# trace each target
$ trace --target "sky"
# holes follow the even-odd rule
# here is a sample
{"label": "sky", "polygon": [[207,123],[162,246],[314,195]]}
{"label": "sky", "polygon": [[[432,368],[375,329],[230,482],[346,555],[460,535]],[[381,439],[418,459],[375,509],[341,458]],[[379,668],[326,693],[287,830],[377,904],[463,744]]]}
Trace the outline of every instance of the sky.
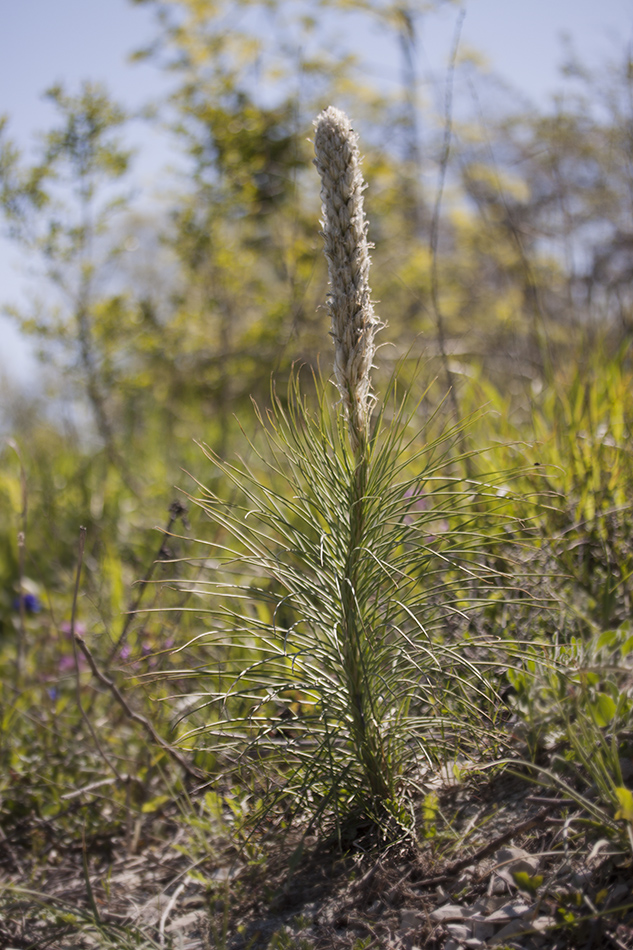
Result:
{"label": "sky", "polygon": [[[148,44],[156,34],[151,4],[135,6],[127,0],[0,0],[0,114],[8,114],[10,135],[28,153],[36,133],[51,124],[51,106],[42,100],[43,91],[58,81],[73,92],[85,78],[105,83],[113,97],[133,111],[168,92],[171,80],[150,63],[130,64],[129,53]],[[461,48],[471,47],[484,55],[491,69],[537,105],[542,107],[560,84],[559,67],[563,59],[562,34],[569,36],[583,61],[597,64],[633,40],[633,0],[465,0],[465,13],[460,42]],[[131,143],[139,148],[135,166],[135,185],[145,197],[160,190],[165,166],[177,160],[166,138],[139,120],[132,126]],[[448,58],[456,22],[456,8],[448,6],[423,23],[419,55],[419,76],[439,75]],[[33,353],[7,318],[0,316],[0,369],[27,387],[38,377]],[[29,276],[11,243],[0,236],[0,304],[25,302],[29,292]],[[398,79],[398,68],[391,50],[385,47],[382,34],[376,28],[365,37],[367,60],[385,83]]]}

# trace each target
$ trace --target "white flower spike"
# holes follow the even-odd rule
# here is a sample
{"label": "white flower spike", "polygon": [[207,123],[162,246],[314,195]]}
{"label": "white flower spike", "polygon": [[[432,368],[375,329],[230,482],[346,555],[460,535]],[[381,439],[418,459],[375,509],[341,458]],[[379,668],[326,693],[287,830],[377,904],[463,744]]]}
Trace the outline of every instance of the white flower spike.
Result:
{"label": "white flower spike", "polygon": [[366,186],[360,169],[361,160],[358,147],[358,138],[346,114],[332,106],[318,116],[314,123],[316,130],[314,142],[316,156],[315,163],[321,178],[322,221],[325,256],[328,262],[329,288],[328,304],[331,318],[331,333],[335,346],[334,375],[349,426],[350,443],[355,454],[365,445],[374,398],[371,393],[370,373],[375,352],[375,334],[382,324],[374,312],[368,279],[370,264],[367,224],[363,204],[363,192]]}

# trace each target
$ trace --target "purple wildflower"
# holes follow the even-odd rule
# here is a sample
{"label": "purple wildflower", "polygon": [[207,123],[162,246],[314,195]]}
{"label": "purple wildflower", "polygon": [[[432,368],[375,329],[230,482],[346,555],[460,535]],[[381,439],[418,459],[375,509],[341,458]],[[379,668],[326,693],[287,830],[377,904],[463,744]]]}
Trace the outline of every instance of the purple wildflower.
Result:
{"label": "purple wildflower", "polygon": [[15,597],[12,605],[14,610],[19,611],[20,609],[20,600],[22,599],[25,611],[29,614],[38,614],[41,610],[41,603],[35,594],[29,593],[23,593],[20,599],[20,595]]}

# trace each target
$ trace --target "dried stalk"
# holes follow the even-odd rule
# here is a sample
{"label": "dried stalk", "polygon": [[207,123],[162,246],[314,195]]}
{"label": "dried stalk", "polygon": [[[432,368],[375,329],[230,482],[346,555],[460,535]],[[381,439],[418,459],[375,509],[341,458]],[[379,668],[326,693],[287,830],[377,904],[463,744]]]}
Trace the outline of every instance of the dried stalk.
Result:
{"label": "dried stalk", "polygon": [[189,775],[198,780],[202,780],[206,777],[188,762],[174,747],[160,736],[154,728],[149,720],[134,711],[127,702],[115,682],[105,675],[98,667],[92,653],[81,636],[75,632],[74,641],[85,657],[93,674],[112,694],[130,720],[142,726],[152,741],[159,746]]}

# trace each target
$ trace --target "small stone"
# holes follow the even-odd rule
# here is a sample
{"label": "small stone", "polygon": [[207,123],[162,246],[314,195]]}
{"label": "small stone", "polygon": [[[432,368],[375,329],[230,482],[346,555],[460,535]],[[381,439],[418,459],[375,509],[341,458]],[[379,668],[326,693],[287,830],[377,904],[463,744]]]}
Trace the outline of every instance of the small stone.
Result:
{"label": "small stone", "polygon": [[201,916],[200,910],[189,913],[175,919],[169,923],[166,929],[167,932],[179,936],[184,936],[186,931],[193,927],[195,925],[199,925]]}
{"label": "small stone", "polygon": [[514,878],[514,873],[523,872],[532,876],[538,871],[539,863],[539,858],[519,848],[502,848],[497,851],[495,855],[495,862],[497,866],[495,870],[497,875],[514,889],[516,885]]}
{"label": "small stone", "polygon": [[470,926],[464,924],[454,923],[449,923],[445,925],[448,932],[454,939],[463,942],[472,936],[472,930]]}
{"label": "small stone", "polygon": [[448,919],[453,919],[462,920],[470,916],[470,911],[460,905],[448,904],[438,908],[431,912],[430,919],[435,923],[440,923]]}
{"label": "small stone", "polygon": [[495,925],[486,920],[474,919],[472,922],[472,930],[474,938],[482,942],[487,940],[494,935],[495,929]]}
{"label": "small stone", "polygon": [[469,866],[462,871],[455,883],[453,889],[454,893],[458,893],[471,885],[475,869],[474,866]]}
{"label": "small stone", "polygon": [[533,874],[538,870],[539,864],[539,856],[533,855],[521,848],[508,847],[499,849],[495,854],[495,863],[510,863],[525,862],[526,866],[525,870],[532,871]]}
{"label": "small stone", "polygon": [[482,940],[474,937],[465,941],[465,946],[468,948],[472,948],[472,950],[476,950],[485,946],[485,942]]}
{"label": "small stone", "polygon": [[516,900],[505,904],[487,916],[486,922],[497,924],[515,919],[520,919],[528,917],[533,909],[534,905],[530,905],[520,900]]}
{"label": "small stone", "polygon": [[621,757],[619,761],[622,780],[627,784],[633,776],[633,759]]}
{"label": "small stone", "polygon": [[501,929],[492,939],[488,941],[490,945],[494,945],[504,942],[521,933],[522,934],[531,929],[529,924],[521,920],[513,920]]}
{"label": "small stone", "polygon": [[472,908],[474,912],[484,917],[503,906],[507,899],[505,895],[499,895],[497,896],[486,896],[476,901]]}
{"label": "small stone", "polygon": [[509,887],[505,880],[494,874],[491,877],[488,888],[488,895],[493,897],[493,895],[498,897],[507,895],[509,892]]}
{"label": "small stone", "polygon": [[571,882],[573,886],[579,889],[583,889],[591,882],[592,874],[591,870],[584,868],[572,872],[571,877]]}
{"label": "small stone", "polygon": [[239,869],[233,866],[221,867],[217,868],[212,872],[211,877],[214,881],[225,882],[231,880],[239,874]]}
{"label": "small stone", "polygon": [[630,890],[628,886],[624,884],[617,884],[609,893],[608,898],[609,906],[612,907],[624,898],[628,896]]}
{"label": "small stone", "polygon": [[401,911],[401,917],[400,930],[403,931],[417,929],[423,921],[423,915],[415,909],[411,908],[406,908]]}

